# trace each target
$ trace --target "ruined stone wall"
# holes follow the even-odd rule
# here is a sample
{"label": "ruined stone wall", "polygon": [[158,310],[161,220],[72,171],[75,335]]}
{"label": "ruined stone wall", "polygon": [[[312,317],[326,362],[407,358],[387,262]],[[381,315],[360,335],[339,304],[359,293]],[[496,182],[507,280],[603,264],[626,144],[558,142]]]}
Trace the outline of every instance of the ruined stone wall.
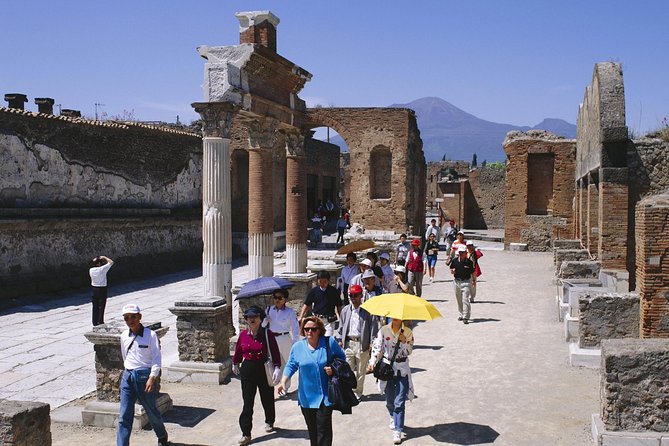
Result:
{"label": "ruined stone wall", "polygon": [[[527,243],[530,250],[549,251],[552,239],[569,238],[573,215],[572,203],[575,192],[574,177],[576,142],[542,131],[530,131],[526,133],[520,132],[510,132],[503,144],[508,160],[506,171],[505,210],[505,245],[508,249],[509,243]],[[531,155],[552,156],[553,175],[551,184],[544,184],[530,166]],[[537,215],[530,212],[537,212],[530,209],[530,185],[533,175],[538,184],[549,189],[545,195],[548,200],[543,211]]]}
{"label": "ruined stone wall", "polygon": [[[425,184],[426,168],[422,145],[413,110],[394,108],[318,108],[309,110],[307,114],[307,125],[312,128],[326,126],[334,129],[345,141],[349,149],[351,184],[350,189],[343,194],[350,198],[351,214],[353,221],[361,223],[366,229],[391,230],[404,233],[410,225],[414,228],[414,232],[419,233],[425,225]],[[370,173],[376,166],[370,165],[374,149],[389,150],[392,158],[390,172],[376,170],[374,174],[386,178],[386,184],[390,191],[390,198],[371,199]]]}
{"label": "ruined stone wall", "polygon": [[89,284],[88,269],[93,256],[105,254],[117,262],[110,272],[110,283],[126,277],[138,277],[183,268],[198,267],[201,261],[201,138],[182,132],[160,130],[138,125],[105,123],[0,108],[0,299],[14,298],[22,295],[52,291]]}
{"label": "ruined stone wall", "polygon": [[663,194],[653,195],[640,201],[636,207],[636,285],[641,298],[640,323],[641,337],[647,338],[658,337],[669,337],[669,191]]}
{"label": "ruined stone wall", "polygon": [[469,163],[465,161],[440,161],[438,162],[428,162],[426,166],[426,189],[427,207],[430,209],[436,209],[437,203],[433,200],[436,198],[442,198],[442,194],[439,185],[439,181],[446,180],[451,169],[457,173],[457,176],[462,176],[466,177],[469,173]]}
{"label": "ruined stone wall", "polygon": [[486,167],[479,167],[469,172],[469,186],[471,189],[471,197],[466,197],[465,201],[468,206],[466,224],[465,228],[478,229],[504,228],[505,224],[505,204],[506,170]]}
{"label": "ruined stone wall", "polygon": [[579,298],[579,344],[581,348],[598,348],[603,339],[633,338],[639,338],[639,295],[634,293],[586,293]]}

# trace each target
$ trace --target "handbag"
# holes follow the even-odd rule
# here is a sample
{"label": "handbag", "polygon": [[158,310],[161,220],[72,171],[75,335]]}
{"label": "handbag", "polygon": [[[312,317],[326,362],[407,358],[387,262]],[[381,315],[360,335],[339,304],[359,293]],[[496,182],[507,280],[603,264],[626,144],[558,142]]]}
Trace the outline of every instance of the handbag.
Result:
{"label": "handbag", "polygon": [[269,345],[269,341],[267,332],[267,328],[264,328],[266,341],[268,358],[264,363],[264,368],[267,382],[270,387],[274,387],[275,386],[273,378],[274,370],[274,365],[272,360],[271,351]]}
{"label": "handbag", "polygon": [[[386,363],[382,358],[376,363],[373,369],[373,376],[382,381],[391,381],[394,375],[393,366],[394,361],[398,351],[400,342],[399,343],[399,339],[395,346],[393,354],[390,363]],[[400,332],[400,335],[403,331],[403,328]]]}

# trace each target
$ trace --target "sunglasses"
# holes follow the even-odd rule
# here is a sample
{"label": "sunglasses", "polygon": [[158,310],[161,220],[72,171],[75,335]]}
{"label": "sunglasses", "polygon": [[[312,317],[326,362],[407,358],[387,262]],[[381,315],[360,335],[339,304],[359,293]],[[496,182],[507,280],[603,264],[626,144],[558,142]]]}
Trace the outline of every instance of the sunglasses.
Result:
{"label": "sunglasses", "polygon": [[284,297],[282,296],[274,296],[274,300],[284,300]]}
{"label": "sunglasses", "polygon": [[302,329],[306,332],[318,331],[320,329],[317,327],[305,327]]}
{"label": "sunglasses", "polygon": [[135,319],[139,317],[139,315],[137,314],[130,314],[128,315],[124,315],[123,318],[126,321],[131,319]]}
{"label": "sunglasses", "polygon": [[259,316],[255,315],[250,315],[252,316],[245,316],[245,319],[248,320],[254,320],[259,319]]}

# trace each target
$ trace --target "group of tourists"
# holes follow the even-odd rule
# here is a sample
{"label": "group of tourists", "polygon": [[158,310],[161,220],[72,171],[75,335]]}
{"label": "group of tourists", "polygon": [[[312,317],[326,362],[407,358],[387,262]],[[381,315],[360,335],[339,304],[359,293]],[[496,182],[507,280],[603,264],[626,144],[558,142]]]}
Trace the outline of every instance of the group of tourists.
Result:
{"label": "group of tourists", "polygon": [[342,207],[337,214],[335,206],[329,198],[325,204],[321,200],[309,221],[310,232],[309,239],[312,243],[321,243],[324,231],[329,233],[336,228],[338,235],[336,243],[344,244],[344,233],[351,227],[350,218],[350,212],[346,209]]}
{"label": "group of tourists", "polygon": [[[250,307],[243,313],[247,326],[240,334],[233,357],[233,372],[241,377],[243,406],[239,419],[242,435],[238,443],[242,446],[251,442],[252,416],[256,391],[260,392],[265,418],[265,431],[272,433],[276,417],[273,385],[281,397],[291,390],[291,377],[298,372],[297,399],[304,418],[312,445],[332,445],[332,413],[335,407],[328,394],[328,387],[333,371],[332,364],[336,357],[347,362],[355,377],[355,386],[350,387],[356,401],[349,404],[356,405],[363,397],[365,377],[381,362],[386,364],[392,375],[385,380],[379,380],[379,390],[385,395],[390,427],[395,445],[401,443],[404,424],[405,401],[413,397],[413,385],[408,359],[414,343],[412,330],[402,320],[392,319],[388,322],[372,315],[360,306],[363,301],[384,293],[399,283],[404,284],[401,271],[398,276],[389,265],[390,255],[382,256],[377,263],[373,253],[357,265],[354,258],[348,257],[349,262],[357,266],[357,274],[349,274],[346,284],[347,304],[342,300],[343,285],[338,289],[330,284],[330,273],[321,270],[317,275],[317,286],[310,290],[300,309],[299,318],[295,310],[285,306],[288,290],[276,290],[273,295],[275,304],[265,309],[255,306]],[[393,278],[384,282],[384,269],[393,273]]]}

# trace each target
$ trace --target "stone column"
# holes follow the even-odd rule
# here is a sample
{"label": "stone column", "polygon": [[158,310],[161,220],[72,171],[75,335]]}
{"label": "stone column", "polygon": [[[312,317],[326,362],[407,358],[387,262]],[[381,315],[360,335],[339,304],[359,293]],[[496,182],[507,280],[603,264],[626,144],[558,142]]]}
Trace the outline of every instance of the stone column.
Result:
{"label": "stone column", "polygon": [[297,132],[286,133],[286,169],[287,173],[286,188],[286,273],[306,273],[307,261],[307,196],[306,189],[307,185],[305,164],[306,160],[304,146],[304,135]]}
{"label": "stone column", "polygon": [[226,304],[225,298],[191,298],[178,301],[169,310],[177,316],[177,333],[179,357],[178,361],[165,368],[165,380],[172,382],[210,384],[222,384],[231,371],[230,344],[230,339],[234,333],[231,322],[231,306]]}
{"label": "stone column", "polygon": [[[103,427],[116,427],[119,413],[120,396],[119,389],[124,367],[121,351],[120,335],[126,328],[124,323],[114,322],[93,327],[92,331],[85,333],[85,337],[94,344],[95,356],[96,382],[97,400],[88,403],[82,411],[82,420],[84,425]],[[141,405],[136,405],[133,428],[139,430],[149,424],[148,417]],[[172,409],[172,401],[169,395],[164,393],[159,393],[157,400],[157,407],[162,414]],[[163,327],[160,322],[151,324],[145,323],[145,327],[152,329],[160,339],[166,334],[169,328]],[[160,377],[156,381],[156,391],[160,392]]]}
{"label": "stone column", "polygon": [[600,168],[599,178],[598,223],[599,232],[598,257],[602,264],[602,268],[627,270],[628,220],[628,168]]}
{"label": "stone column", "polygon": [[588,234],[587,232],[588,240],[588,249],[591,253],[596,250],[599,236],[598,221],[598,212],[599,208],[598,201],[598,186],[596,180],[589,175],[588,190],[587,188],[588,200]]}
{"label": "stone column", "polygon": [[230,166],[230,126],[237,109],[230,104],[220,102],[196,103],[192,104],[203,120],[203,260],[204,297],[224,297],[228,305],[232,305],[231,296],[232,280],[231,205]]}
{"label": "stone column", "polygon": [[273,241],[274,237],[273,186],[273,151],[277,137],[277,121],[270,118],[261,118],[251,122],[248,127],[249,141],[249,196],[248,237],[248,259],[250,270],[250,279],[273,276]]}

